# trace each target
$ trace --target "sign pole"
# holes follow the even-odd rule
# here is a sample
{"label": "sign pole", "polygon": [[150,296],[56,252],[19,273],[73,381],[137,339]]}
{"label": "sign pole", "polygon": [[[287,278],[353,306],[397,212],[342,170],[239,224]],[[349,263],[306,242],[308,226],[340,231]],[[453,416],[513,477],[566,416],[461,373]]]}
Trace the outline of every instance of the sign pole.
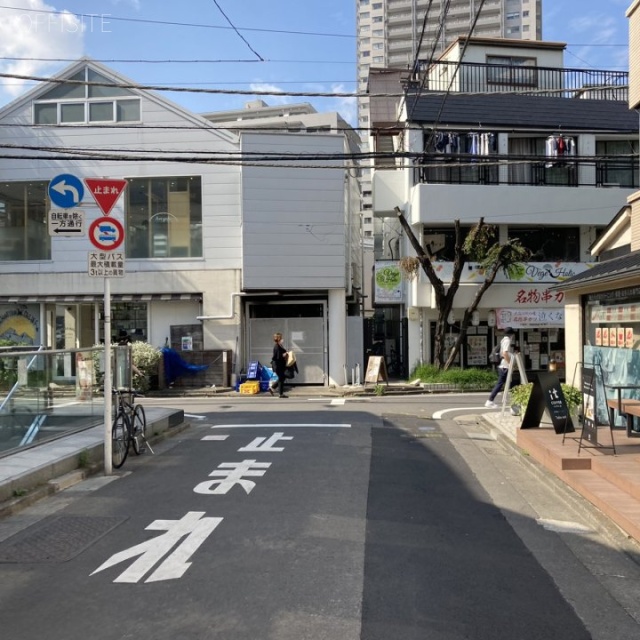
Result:
{"label": "sign pole", "polygon": [[110,282],[109,278],[104,278],[104,386],[104,467],[105,475],[111,475],[112,471],[112,439],[111,435],[112,427],[112,378],[111,355],[111,303]]}

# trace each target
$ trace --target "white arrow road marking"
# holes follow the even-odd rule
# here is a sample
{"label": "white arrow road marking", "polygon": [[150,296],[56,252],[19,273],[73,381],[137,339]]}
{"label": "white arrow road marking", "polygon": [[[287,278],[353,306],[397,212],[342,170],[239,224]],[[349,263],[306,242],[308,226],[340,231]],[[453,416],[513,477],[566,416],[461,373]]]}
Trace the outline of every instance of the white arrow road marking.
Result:
{"label": "white arrow road marking", "polygon": [[65,180],[63,180],[50,187],[55,191],[56,191],[62,195],[66,195],[66,192],[71,192],[73,197],[73,203],[79,203],[80,199],[78,190],[71,185],[67,185]]}
{"label": "white arrow road marking", "polygon": [[452,412],[458,411],[477,410],[488,410],[488,408],[483,405],[478,407],[464,407],[452,408],[439,411],[432,414],[432,419],[440,419],[446,414]]}
{"label": "white arrow road marking", "polygon": [[252,423],[248,424],[228,424],[214,425],[209,428],[216,429],[252,428],[350,428],[352,424],[340,423],[290,423],[286,424],[272,423],[268,424],[262,423]]}

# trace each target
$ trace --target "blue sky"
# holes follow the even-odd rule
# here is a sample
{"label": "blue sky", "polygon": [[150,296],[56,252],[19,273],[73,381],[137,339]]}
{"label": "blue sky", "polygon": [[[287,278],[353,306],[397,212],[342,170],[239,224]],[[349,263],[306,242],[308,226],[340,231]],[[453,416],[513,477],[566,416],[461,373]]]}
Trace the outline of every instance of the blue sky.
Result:
{"label": "blue sky", "polygon": [[[331,93],[353,92],[356,88],[355,0],[183,0],[179,3],[151,0],[0,0],[0,73],[43,76],[60,71],[68,62],[45,62],[45,58],[74,59],[87,54],[140,84],[231,90],[271,90]],[[628,66],[628,22],[624,14],[632,0],[543,0],[543,38],[568,43],[565,67],[626,70]],[[256,96],[172,93],[165,95],[181,105],[198,112],[241,108]],[[268,103],[311,102],[317,110],[336,110],[355,124],[355,99],[271,96],[261,98]],[[8,103],[33,85],[6,78],[0,86],[0,106]]]}

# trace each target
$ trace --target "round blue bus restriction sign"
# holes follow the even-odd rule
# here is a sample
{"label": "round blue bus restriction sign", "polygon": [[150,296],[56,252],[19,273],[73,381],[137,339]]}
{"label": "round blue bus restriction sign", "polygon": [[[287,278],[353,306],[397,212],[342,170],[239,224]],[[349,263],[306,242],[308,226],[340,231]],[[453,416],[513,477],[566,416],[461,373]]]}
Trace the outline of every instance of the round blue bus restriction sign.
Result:
{"label": "round blue bus restriction sign", "polygon": [[91,225],[89,229],[89,238],[92,244],[98,249],[105,251],[115,250],[124,242],[124,227],[117,219],[110,217],[102,217],[95,220]]}

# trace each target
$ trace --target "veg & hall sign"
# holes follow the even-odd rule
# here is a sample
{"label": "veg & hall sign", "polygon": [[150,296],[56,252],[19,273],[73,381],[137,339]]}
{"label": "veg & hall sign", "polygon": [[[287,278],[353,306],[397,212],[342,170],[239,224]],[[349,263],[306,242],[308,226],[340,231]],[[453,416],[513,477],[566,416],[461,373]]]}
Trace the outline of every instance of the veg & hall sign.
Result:
{"label": "veg & hall sign", "polygon": [[377,304],[402,304],[404,301],[404,287],[400,267],[398,261],[390,261],[376,261],[374,267],[374,302]]}

